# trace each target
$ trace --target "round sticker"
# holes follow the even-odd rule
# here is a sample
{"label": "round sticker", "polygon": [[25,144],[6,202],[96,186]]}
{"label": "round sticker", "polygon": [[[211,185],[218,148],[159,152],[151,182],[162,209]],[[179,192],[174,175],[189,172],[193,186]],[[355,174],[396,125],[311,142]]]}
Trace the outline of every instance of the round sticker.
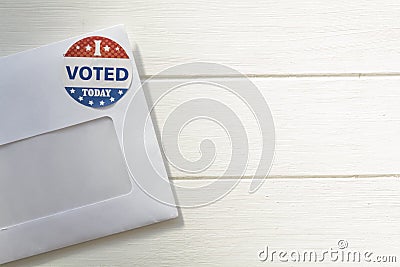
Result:
{"label": "round sticker", "polygon": [[132,79],[132,63],[123,47],[116,42],[108,38],[99,36],[92,36],[81,39],[73,44],[64,55],[64,80],[65,90],[74,100],[83,105],[94,108],[100,108],[115,104],[126,94],[130,86]]}

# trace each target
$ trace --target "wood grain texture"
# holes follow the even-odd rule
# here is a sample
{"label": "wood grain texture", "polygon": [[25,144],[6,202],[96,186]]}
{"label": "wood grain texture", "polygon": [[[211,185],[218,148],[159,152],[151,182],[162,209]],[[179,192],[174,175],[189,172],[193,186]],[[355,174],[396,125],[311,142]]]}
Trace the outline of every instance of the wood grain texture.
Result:
{"label": "wood grain texture", "polygon": [[[272,112],[276,131],[276,152],[273,166],[270,175],[287,177],[318,176],[370,176],[400,173],[399,157],[400,113],[400,79],[396,77],[350,78],[339,77],[333,78],[261,78],[252,80],[262,93]],[[249,142],[249,162],[246,175],[253,175],[259,163],[262,143],[255,118],[241,99],[232,93],[217,87],[195,82],[205,80],[220,84],[222,79],[195,79],[193,84],[182,86],[168,93],[168,90],[179,84],[183,84],[189,80],[180,80],[163,79],[145,83],[145,90],[150,106],[155,106],[153,115],[159,134],[170,135],[178,135],[177,131],[164,130],[166,119],[172,116],[171,112],[186,101],[203,98],[219,101],[227,105],[240,119],[243,124],[236,127],[229,137],[220,126],[207,119],[199,120],[187,125],[181,132],[179,146],[183,155],[190,160],[197,160],[201,157],[200,144],[203,139],[209,139],[215,143],[217,151],[215,161],[208,169],[200,173],[191,174],[180,171],[171,164],[169,166],[171,176],[175,178],[191,176],[210,177],[223,175],[231,159],[231,149],[230,140],[236,137],[241,126],[246,129]],[[223,79],[223,85],[243,85],[243,90],[247,90],[242,79]],[[153,98],[161,92],[168,94],[159,101]],[[237,176],[242,173],[242,169],[236,169]],[[221,121],[223,125],[231,122]],[[179,162],[172,162],[179,166]]]}
{"label": "wood grain texture", "polygon": [[[208,61],[226,64],[252,77],[252,81],[259,87],[272,112],[276,130],[276,153],[271,176],[295,179],[269,179],[256,194],[248,194],[250,180],[244,180],[224,199],[206,207],[182,210],[179,219],[150,226],[11,263],[5,267],[30,266],[200,266],[275,266],[275,263],[260,263],[256,254],[267,245],[274,249],[323,250],[336,247],[339,239],[347,240],[351,249],[372,251],[377,255],[395,255],[400,261],[399,215],[399,179],[400,87],[400,19],[400,3],[394,0],[372,1],[269,1],[233,2],[204,0],[196,2],[172,1],[85,1],[37,0],[27,1],[1,0],[0,5],[0,57],[117,24],[125,24],[141,75],[145,78],[175,64],[197,61]],[[224,173],[230,158],[229,138],[221,128],[208,121],[197,121],[182,130],[180,141],[181,153],[189,160],[200,158],[199,143],[206,138],[212,140],[218,149],[215,161],[206,171],[195,174],[185,173],[168,164],[170,174],[176,184],[191,187],[199,186]],[[171,111],[183,101],[201,97],[208,97],[226,103],[242,119],[249,138],[249,163],[246,175],[253,175],[260,155],[260,139],[254,119],[246,106],[231,94],[211,87],[195,85],[180,88],[155,105],[153,117],[159,134],[163,132],[163,126]],[[155,103],[154,95],[169,88],[177,80],[167,77],[145,85],[149,106]],[[239,85],[244,80],[218,73],[219,78]],[[177,198],[180,202],[194,197],[179,190]],[[180,72],[178,81],[185,81],[189,73]],[[311,264],[297,263],[277,266],[306,266]],[[387,264],[371,264],[371,266],[396,266]],[[334,266],[338,264],[326,262],[322,265]],[[166,131],[167,136],[175,133]]]}
{"label": "wood grain texture", "polygon": [[[346,240],[349,245],[348,249],[354,251],[370,251],[376,255],[395,255],[399,261],[400,238],[399,234],[400,204],[398,196],[400,183],[398,178],[377,178],[365,179],[273,179],[267,180],[263,187],[255,194],[248,194],[249,181],[243,181],[225,198],[214,204],[199,209],[183,209],[179,219],[150,226],[30,258],[6,265],[5,267],[39,266],[43,267],[58,266],[68,267],[93,266],[309,266],[313,264],[292,263],[276,265],[270,262],[260,262],[256,254],[267,245],[272,249],[293,250],[314,250],[319,251],[337,248],[337,240]],[[200,181],[176,181],[181,186],[200,186]],[[326,261],[321,265],[336,266],[339,264]],[[192,197],[189,195],[177,195],[178,200]],[[388,264],[370,264],[367,266],[397,266]]]}
{"label": "wood grain texture", "polygon": [[400,10],[400,3],[394,0],[374,1],[367,0],[352,2],[343,0],[330,2],[324,1],[267,1],[233,2],[206,0],[189,3],[185,1],[135,1],[115,0],[82,1],[74,0],[68,1],[36,0],[28,1],[2,0],[0,4],[0,56],[6,55],[120,23],[125,24],[131,41],[136,46],[135,53],[141,64],[141,72],[150,75],[176,64],[200,60],[228,64],[244,73],[258,75],[273,74],[282,75],[291,74],[376,73],[399,73],[400,65],[400,21],[398,17]]}

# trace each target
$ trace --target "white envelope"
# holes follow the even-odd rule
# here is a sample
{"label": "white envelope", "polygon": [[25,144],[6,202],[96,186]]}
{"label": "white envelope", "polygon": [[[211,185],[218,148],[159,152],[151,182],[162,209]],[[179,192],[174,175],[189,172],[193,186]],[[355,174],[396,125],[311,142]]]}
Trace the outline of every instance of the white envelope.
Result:
{"label": "white envelope", "polygon": [[122,25],[102,30],[6,57],[0,58],[0,257],[0,264],[11,261],[176,217],[178,213],[176,207],[165,203],[175,203],[149,113],[127,35]]}

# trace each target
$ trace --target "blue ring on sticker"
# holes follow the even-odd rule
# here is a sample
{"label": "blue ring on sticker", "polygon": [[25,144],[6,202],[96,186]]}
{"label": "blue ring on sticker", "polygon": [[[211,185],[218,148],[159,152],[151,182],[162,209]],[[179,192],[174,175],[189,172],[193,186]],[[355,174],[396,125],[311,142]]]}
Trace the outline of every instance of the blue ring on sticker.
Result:
{"label": "blue ring on sticker", "polygon": [[130,86],[132,79],[132,63],[124,48],[116,42],[106,37],[98,36],[90,36],[79,40],[70,46],[66,54],[64,54],[64,79],[65,89],[69,96],[79,103],[88,107],[95,108],[102,108],[117,103],[127,92]]}

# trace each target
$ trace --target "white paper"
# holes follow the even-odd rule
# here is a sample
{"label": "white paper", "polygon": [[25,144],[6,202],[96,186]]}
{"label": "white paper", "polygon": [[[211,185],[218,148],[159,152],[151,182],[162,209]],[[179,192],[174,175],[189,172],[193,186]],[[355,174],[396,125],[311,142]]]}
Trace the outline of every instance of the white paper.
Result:
{"label": "white paper", "polygon": [[[157,222],[177,217],[177,208],[163,203],[174,203],[174,199],[163,162],[152,123],[147,121],[148,110],[127,36],[122,25],[113,27],[10,56],[0,58],[0,245],[0,264]],[[116,68],[108,70],[109,80],[119,78],[121,88],[125,88],[123,98],[113,97],[119,91],[103,92],[105,99],[110,106],[93,108],[88,104],[91,98],[85,98],[86,106],[80,103],[80,97],[90,93],[83,82],[68,81],[68,77],[72,77],[73,66],[81,63],[80,58],[72,62],[69,74],[65,72],[65,65],[72,59],[63,57],[72,45],[87,36],[99,36],[113,40],[125,50],[129,59],[119,61],[120,74]],[[93,53],[110,52],[104,40],[102,45],[92,44]],[[108,64],[108,60],[94,58],[89,65],[98,66]],[[69,86],[83,86],[79,96],[66,90]],[[149,195],[141,189],[150,187],[155,188],[156,195]],[[129,68],[130,80],[124,78],[124,70]],[[125,122],[126,112],[130,112],[130,122]],[[90,74],[87,70],[81,73],[84,78]],[[109,45],[117,52],[120,47]],[[135,106],[127,110],[131,101]],[[128,136],[123,135],[127,128]],[[94,104],[101,105],[101,100]],[[78,46],[73,49],[84,49]],[[126,153],[133,155],[127,158]],[[75,74],[79,75],[78,68]]]}

